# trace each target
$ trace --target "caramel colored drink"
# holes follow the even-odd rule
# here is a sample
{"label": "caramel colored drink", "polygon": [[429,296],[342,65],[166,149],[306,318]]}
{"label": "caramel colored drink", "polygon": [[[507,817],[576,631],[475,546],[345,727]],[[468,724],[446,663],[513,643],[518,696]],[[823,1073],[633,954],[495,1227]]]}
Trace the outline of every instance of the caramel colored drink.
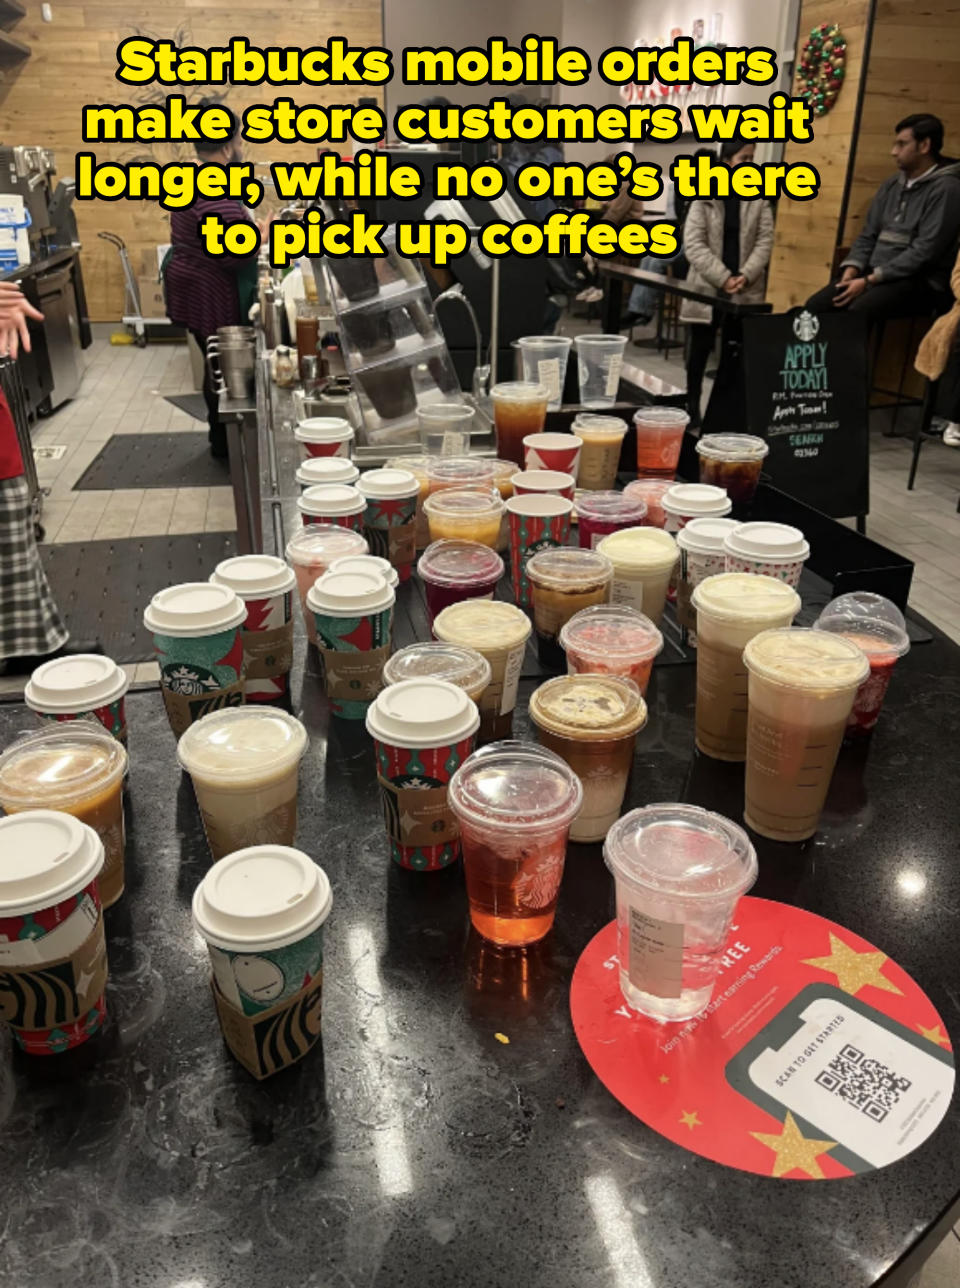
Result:
{"label": "caramel colored drink", "polygon": [[458,602],[444,609],[435,619],[433,629],[438,640],[474,649],[487,659],[491,668],[491,678],[478,703],[481,715],[480,740],[487,741],[510,737],[519,684],[527,642],[531,632],[530,621],[521,609],[501,601],[477,599]]}

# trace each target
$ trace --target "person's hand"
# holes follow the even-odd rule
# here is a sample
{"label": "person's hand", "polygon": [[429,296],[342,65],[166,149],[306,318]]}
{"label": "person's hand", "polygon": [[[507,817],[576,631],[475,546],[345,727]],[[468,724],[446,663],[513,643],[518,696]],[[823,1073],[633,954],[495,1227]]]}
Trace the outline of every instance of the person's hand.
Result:
{"label": "person's hand", "polygon": [[841,286],[834,295],[833,304],[835,308],[843,308],[848,306],[865,292],[868,286],[867,279],[862,277],[855,277]]}
{"label": "person's hand", "polygon": [[722,288],[725,293],[731,295],[738,293],[743,290],[746,284],[746,278],[741,275],[732,275],[727,279]]}
{"label": "person's hand", "polygon": [[857,268],[849,264],[843,271],[838,281],[838,285],[846,283],[859,277]]}
{"label": "person's hand", "polygon": [[42,321],[44,316],[26,300],[18,284],[14,282],[0,282],[0,357],[16,358],[21,342],[25,351],[29,352],[31,348],[27,318]]}

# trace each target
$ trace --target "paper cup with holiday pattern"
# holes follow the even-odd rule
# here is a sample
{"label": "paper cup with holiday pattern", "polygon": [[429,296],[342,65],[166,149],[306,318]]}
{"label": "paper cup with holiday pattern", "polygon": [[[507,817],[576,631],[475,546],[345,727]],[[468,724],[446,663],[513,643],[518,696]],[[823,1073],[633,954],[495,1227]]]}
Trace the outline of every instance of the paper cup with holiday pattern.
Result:
{"label": "paper cup with holiday pattern", "polygon": [[104,992],[107,979],[107,957],[98,878],[104,863],[104,847],[94,830],[70,815],[50,810],[32,810],[0,819],[0,945],[0,1016],[10,1027],[17,1045],[29,1055],[53,1056],[79,1047],[102,1029],[106,1014]]}
{"label": "paper cup with holiday pattern", "polygon": [[123,669],[110,658],[96,654],[61,656],[43,664],[33,672],[25,688],[24,697],[26,705],[44,720],[65,722],[88,718],[97,720],[111,734],[125,745],[127,740],[125,696],[130,681]]}
{"label": "paper cup with holiday pattern", "polygon": [[525,470],[552,470],[567,473],[577,480],[583,441],[578,436],[568,433],[547,432],[528,435],[523,438]]}
{"label": "paper cup with holiday pattern", "polygon": [[409,580],[416,553],[416,511],[420,490],[419,482],[413,474],[404,470],[383,468],[367,471],[360,478],[357,487],[367,503],[363,519],[363,530],[372,554],[387,558],[396,570],[401,581]]}
{"label": "paper cup with holiday pattern", "polygon": [[789,525],[761,521],[740,524],[727,535],[724,542],[726,572],[742,572],[773,577],[794,588],[798,586],[804,564],[810,553],[810,547],[801,530]]}
{"label": "paper cup with holiday pattern", "polygon": [[361,533],[367,504],[366,499],[355,486],[344,484],[324,484],[310,487],[303,491],[297,502],[304,526],[319,524],[332,524],[345,527]]}
{"label": "paper cup with holiday pattern", "polygon": [[247,702],[270,703],[285,701],[289,692],[289,674],[292,664],[293,640],[293,591],[296,586],[295,573],[283,560],[270,555],[252,554],[235,557],[221,562],[210,577],[211,582],[227,586],[242,599],[246,607],[246,616],[241,632],[244,656],[244,694]]}
{"label": "paper cup with holiday pattern", "polygon": [[678,622],[690,632],[689,642],[695,646],[696,612],[692,605],[691,598],[694,589],[707,578],[724,572],[726,558],[724,543],[726,536],[738,526],[737,521],[725,518],[702,517],[691,519],[675,536],[681,555],[676,608]]}
{"label": "paper cup with holiday pattern", "polygon": [[365,718],[369,706],[382,687],[382,670],[390,651],[395,592],[381,575],[371,572],[329,572],[319,579],[307,594],[307,605],[313,614],[325,690],[335,716],[356,720]]}
{"label": "paper cup with holiday pattern", "polygon": [[350,458],[354,436],[353,428],[346,419],[335,417],[312,417],[299,422],[294,430],[294,437],[299,444],[304,458],[336,456]]}
{"label": "paper cup with holiday pattern", "polygon": [[302,491],[312,486],[336,484],[354,485],[360,476],[360,471],[348,458],[336,456],[309,457],[300,464],[295,474],[295,478]]}
{"label": "paper cup with holiday pattern", "polygon": [[383,690],[367,712],[366,727],[374,739],[381,798],[393,860],[402,867],[420,871],[441,869],[456,861],[460,853],[458,824],[447,799],[447,783],[472,750],[480,721],[479,709],[461,688],[446,681],[429,678],[404,680]]}
{"label": "paper cup with holiday pattern", "polygon": [[569,536],[570,520],[573,508],[572,502],[564,498],[547,494],[514,496],[506,503],[510,527],[511,567],[515,600],[518,605],[526,608],[531,602],[531,591],[526,572],[526,566],[530,558],[541,550],[566,544]]}

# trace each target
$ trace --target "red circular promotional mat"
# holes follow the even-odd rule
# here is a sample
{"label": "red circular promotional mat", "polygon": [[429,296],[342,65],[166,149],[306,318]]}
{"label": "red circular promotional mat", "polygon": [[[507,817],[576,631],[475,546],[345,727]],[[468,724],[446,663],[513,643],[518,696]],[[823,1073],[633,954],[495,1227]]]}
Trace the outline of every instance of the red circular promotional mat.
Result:
{"label": "red circular promotional mat", "polygon": [[571,984],[571,1015],[577,1038],[598,1079],[633,1114],[662,1135],[696,1153],[731,1167],[783,1179],[820,1180],[846,1177],[888,1165],[916,1149],[936,1128],[948,1109],[954,1089],[954,1063],[946,1027],[927,996],[901,968],[861,937],[815,914],[779,903],[747,896],[741,900],[709,1006],[693,1020],[660,1024],[629,1008],[620,990],[615,921],[599,932],[580,956]]}

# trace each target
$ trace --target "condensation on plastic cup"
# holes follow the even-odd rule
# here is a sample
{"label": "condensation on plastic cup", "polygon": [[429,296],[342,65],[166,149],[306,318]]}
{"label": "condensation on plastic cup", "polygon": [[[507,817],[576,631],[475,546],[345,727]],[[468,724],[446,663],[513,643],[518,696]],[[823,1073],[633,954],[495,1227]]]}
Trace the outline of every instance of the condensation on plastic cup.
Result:
{"label": "condensation on plastic cup", "polygon": [[896,662],[910,650],[910,641],[902,613],[889,599],[871,592],[853,592],[834,599],[824,609],[814,625],[814,630],[831,632],[843,636],[858,646],[867,657],[871,672],[857,691],[845,734],[846,739],[853,740],[870,734],[877,724]]}
{"label": "condensation on plastic cup", "polygon": [[583,406],[591,408],[611,407],[617,399],[623,364],[623,356],[627,338],[621,334],[578,335],[574,341],[578,362],[580,401]]}
{"label": "condensation on plastic cup", "polygon": [[663,650],[664,640],[662,633],[646,615],[631,606],[618,604],[599,604],[582,609],[563,626],[558,639],[566,654],[569,674],[589,673],[622,676],[637,684],[641,694],[645,697],[655,657]]}
{"label": "condensation on plastic cup", "polygon": [[673,479],[677,469],[685,431],[690,419],[688,413],[678,408],[658,406],[648,406],[638,409],[633,418],[636,435],[637,471],[640,477],[664,478]]}

